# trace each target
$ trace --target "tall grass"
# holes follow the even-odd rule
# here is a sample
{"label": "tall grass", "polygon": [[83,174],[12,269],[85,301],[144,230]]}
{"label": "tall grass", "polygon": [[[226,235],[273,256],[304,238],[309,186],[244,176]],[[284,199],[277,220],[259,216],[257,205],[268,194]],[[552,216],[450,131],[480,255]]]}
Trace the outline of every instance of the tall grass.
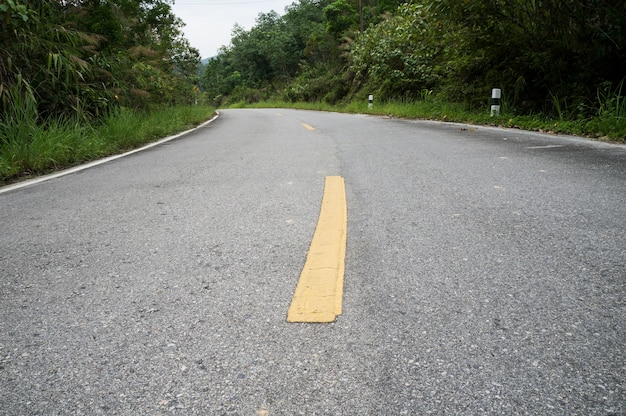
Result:
{"label": "tall grass", "polygon": [[87,124],[70,119],[40,119],[34,95],[26,85],[12,87],[3,91],[3,105],[10,109],[0,121],[0,184],[17,180],[21,177],[35,175],[138,147],[156,139],[185,130],[206,121],[213,113],[215,109],[202,106],[185,106],[157,109],[150,112],[139,112],[124,108],[118,108],[112,111],[97,124]]}
{"label": "tall grass", "polygon": [[623,92],[625,78],[615,87],[610,83],[605,83],[600,86],[597,91],[597,116],[589,120],[588,124],[588,128],[592,129],[602,136],[614,137],[626,139],[626,96]]}
{"label": "tall grass", "polygon": [[10,88],[4,92],[6,103],[11,102],[11,109],[4,118],[0,119],[0,180],[25,173],[42,172],[56,167],[60,165],[70,164],[85,151],[82,138],[92,133],[88,126],[82,126],[68,119],[52,120],[39,120],[36,103],[31,90],[25,85]]}

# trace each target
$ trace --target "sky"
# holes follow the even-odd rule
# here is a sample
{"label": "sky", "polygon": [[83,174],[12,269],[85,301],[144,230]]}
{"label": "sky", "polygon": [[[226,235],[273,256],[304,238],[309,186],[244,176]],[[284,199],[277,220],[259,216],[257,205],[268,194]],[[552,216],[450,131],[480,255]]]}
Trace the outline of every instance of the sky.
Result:
{"label": "sky", "polygon": [[200,51],[201,58],[207,58],[215,56],[221,46],[227,46],[230,42],[232,29],[236,23],[248,30],[254,26],[256,19],[260,13],[266,13],[274,10],[280,15],[285,15],[285,7],[291,4],[296,0],[176,0],[171,6],[175,15],[183,20],[186,25],[183,29],[185,36],[193,47]]}

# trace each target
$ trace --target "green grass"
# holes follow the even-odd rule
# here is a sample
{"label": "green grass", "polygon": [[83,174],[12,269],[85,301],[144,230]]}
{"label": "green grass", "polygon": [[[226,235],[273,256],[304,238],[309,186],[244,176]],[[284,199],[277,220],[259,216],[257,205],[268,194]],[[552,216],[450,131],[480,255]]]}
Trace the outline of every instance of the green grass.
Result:
{"label": "green grass", "polygon": [[[126,108],[119,108],[113,111],[98,124],[90,125],[67,119],[40,121],[32,93],[27,89],[4,92],[12,104],[12,111],[0,120],[0,185],[132,149],[158,139],[190,128],[208,119],[214,113],[214,109],[204,106],[184,106],[156,109],[149,112],[134,111]],[[500,117],[490,117],[488,105],[479,111],[471,111],[461,104],[446,102],[430,96],[418,101],[402,102],[398,101],[376,102],[370,109],[366,100],[356,101],[341,105],[333,105],[321,102],[313,103],[306,102],[290,103],[278,100],[247,104],[243,102],[233,104],[230,108],[288,108],[368,114],[413,119],[426,119],[484,125],[491,125],[552,133],[573,134],[622,143],[626,142],[626,101],[622,95],[623,82],[615,86],[605,85],[598,89],[598,108],[596,116],[585,118],[569,119],[562,113],[558,119],[548,119],[542,115],[532,116],[515,115],[504,105]]]}
{"label": "green grass", "polygon": [[180,106],[158,109],[147,112],[139,112],[124,108],[119,108],[113,111],[99,123],[94,125],[87,125],[70,120],[39,120],[34,100],[23,94],[11,97],[16,105],[14,112],[0,122],[0,184],[6,184],[25,178],[72,166],[80,163],[129,150],[153,141],[191,128],[209,119],[214,113],[214,109],[203,106]]}
{"label": "green grass", "polygon": [[368,114],[411,119],[424,119],[515,128],[541,132],[579,135],[607,141],[620,142],[626,142],[626,104],[621,95],[621,83],[617,89],[610,90],[602,97],[599,92],[600,110],[597,116],[581,119],[568,119],[561,114],[559,119],[550,119],[542,115],[530,116],[515,115],[504,103],[500,117],[491,117],[489,113],[490,107],[486,104],[484,109],[479,111],[467,109],[463,104],[447,102],[440,100],[435,97],[427,97],[423,100],[406,102],[397,101],[375,102],[372,108],[368,108],[368,104],[366,100],[352,102],[348,104],[332,105],[325,103],[293,103],[281,101],[269,101],[250,104],[238,103],[230,108],[288,108]]}

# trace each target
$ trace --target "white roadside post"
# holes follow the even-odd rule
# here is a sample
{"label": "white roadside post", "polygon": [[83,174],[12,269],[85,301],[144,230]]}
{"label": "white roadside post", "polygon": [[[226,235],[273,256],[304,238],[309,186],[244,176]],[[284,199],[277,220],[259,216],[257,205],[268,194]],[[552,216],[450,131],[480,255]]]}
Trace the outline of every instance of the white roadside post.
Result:
{"label": "white roadside post", "polygon": [[495,89],[492,89],[491,104],[490,116],[492,117],[501,115],[500,114],[501,100],[501,89],[497,88],[493,88]]}
{"label": "white roadside post", "polygon": [[370,94],[368,97],[368,107],[369,109],[373,108],[373,95]]}

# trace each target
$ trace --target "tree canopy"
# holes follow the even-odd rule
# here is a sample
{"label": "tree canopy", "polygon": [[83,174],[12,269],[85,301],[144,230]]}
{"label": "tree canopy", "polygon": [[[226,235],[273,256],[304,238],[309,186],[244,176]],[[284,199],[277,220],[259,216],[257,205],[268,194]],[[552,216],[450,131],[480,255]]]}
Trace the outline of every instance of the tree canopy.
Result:
{"label": "tree canopy", "polygon": [[381,98],[413,98],[429,94],[437,94],[470,105],[482,105],[491,88],[501,87],[509,105],[519,113],[554,112],[566,108],[572,114],[596,111],[598,92],[604,88],[614,88],[626,77],[626,5],[622,2],[611,2],[604,0],[424,0],[420,1],[330,0],[301,0],[289,6],[281,17],[277,13],[261,14],[252,30],[234,28],[232,41],[208,65],[203,81],[209,96],[217,100],[256,100],[272,94],[291,100],[322,100],[334,102],[367,93],[375,93]]}
{"label": "tree canopy", "polygon": [[0,0],[0,107],[3,115],[10,113],[18,103],[18,98],[35,100],[40,117],[78,117],[84,119],[94,119],[116,105],[144,107],[153,104],[188,102],[192,97],[192,85],[199,62],[199,54],[182,35],[183,22],[173,14],[168,0]]}
{"label": "tree canopy", "polygon": [[[242,100],[251,101],[274,97],[290,100],[338,102],[373,93],[380,99],[414,99],[432,94],[473,106],[483,105],[492,87],[500,87],[508,104],[516,113],[567,113],[574,116],[595,113],[602,104],[598,98],[607,91],[617,92],[626,75],[626,4],[601,0],[426,0],[405,2],[394,0],[298,0],[287,7],[283,15],[273,12],[260,14],[250,31],[235,25],[230,43],[209,61],[201,78],[202,88],[213,103]],[[96,118],[114,106],[145,107],[155,104],[191,102],[198,73],[199,54],[182,35],[183,22],[173,14],[168,0],[0,0],[0,109],[4,115],[16,107],[17,97],[35,100],[40,116]]]}

